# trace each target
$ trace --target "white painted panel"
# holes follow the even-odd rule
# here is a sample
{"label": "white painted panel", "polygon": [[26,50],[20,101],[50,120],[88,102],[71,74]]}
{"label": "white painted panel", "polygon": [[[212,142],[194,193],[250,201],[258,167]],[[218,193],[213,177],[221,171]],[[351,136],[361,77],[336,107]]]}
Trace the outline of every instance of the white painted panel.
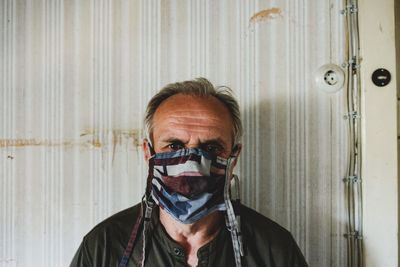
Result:
{"label": "white painted panel", "polygon": [[[395,1],[387,0],[378,2],[365,0],[360,2],[360,21],[361,51],[363,59],[361,71],[363,76],[362,83],[364,95],[363,110],[365,127],[363,132],[365,149],[363,170],[364,176],[363,184],[364,200],[363,206],[364,218],[364,250],[366,262],[365,266],[399,266],[398,211],[399,204],[398,193],[398,178],[397,119],[397,106],[396,69],[395,38],[395,26],[394,13]],[[378,68],[386,68],[392,75],[392,80],[386,87],[377,87],[372,83],[371,75]],[[371,16],[377,19],[371,20]]]}
{"label": "white painted panel", "polygon": [[213,1],[209,0],[129,1],[4,0],[0,2],[0,96],[0,191],[0,266],[67,266],[86,231],[104,218],[137,202],[143,193],[146,169],[140,149],[143,128],[142,119],[147,101],[163,84],[203,76],[218,85],[227,85],[234,90],[241,105],[245,133],[239,170],[245,203],[290,229],[312,266],[345,266],[343,187],[341,180],[345,172],[346,146],[343,93],[329,95],[317,90],[312,83],[314,70],[328,62],[341,64],[344,59],[343,18],[340,14],[341,1]]}

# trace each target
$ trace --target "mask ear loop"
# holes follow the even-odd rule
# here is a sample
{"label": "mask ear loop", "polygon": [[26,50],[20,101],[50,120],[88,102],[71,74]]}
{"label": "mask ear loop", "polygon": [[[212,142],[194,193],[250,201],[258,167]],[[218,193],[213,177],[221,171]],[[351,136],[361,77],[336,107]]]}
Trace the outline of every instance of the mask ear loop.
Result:
{"label": "mask ear loop", "polygon": [[137,265],[139,267],[144,266],[146,258],[146,248],[147,242],[148,232],[150,228],[152,211],[154,206],[154,203],[151,197],[151,182],[153,174],[153,163],[152,159],[155,153],[150,143],[149,142],[150,149],[152,156],[149,161],[149,171],[146,184],[146,191],[142,198],[141,203],[140,214],[137,219],[131,233],[130,238],[124,252],[123,257],[120,263],[119,262],[119,267],[126,267],[129,261],[129,259],[133,251],[134,245],[138,235],[138,231],[141,224],[143,223],[143,227],[142,234],[143,238],[142,253],[141,257]]}
{"label": "mask ear loop", "polygon": [[149,160],[149,171],[146,184],[146,188],[145,193],[142,199],[142,206],[144,201],[144,203],[146,207],[144,213],[143,231],[142,232],[143,240],[141,260],[138,264],[139,267],[144,265],[146,258],[147,237],[149,236],[148,233],[150,228],[152,212],[155,204],[151,196],[152,185],[153,171],[154,162],[153,159],[155,155],[155,152],[149,140],[148,142],[149,148],[151,153],[151,157]]}
{"label": "mask ear loop", "polygon": [[143,197],[142,200],[140,209],[140,213],[137,219],[136,220],[135,224],[131,233],[130,238],[124,252],[123,257],[119,264],[119,267],[126,267],[128,263],[134,247],[134,244],[136,240],[139,228],[141,224],[143,216]]}
{"label": "mask ear loop", "polygon": [[241,204],[240,193],[240,182],[238,176],[235,174],[233,174],[234,183],[235,193],[235,198],[233,202],[233,206],[236,217],[237,225],[237,232],[239,244],[240,252],[241,256],[244,256],[244,251],[243,240],[241,232],[241,225],[240,208]]}
{"label": "mask ear loop", "polygon": [[[226,207],[226,223],[227,227],[231,234],[232,243],[234,252],[236,267],[241,267],[241,256],[244,256],[243,247],[240,229],[240,218],[239,211],[236,216],[230,197],[230,174],[232,170],[232,164],[236,157],[230,157],[227,162],[226,172],[225,177],[224,196],[224,200]],[[238,205],[237,208],[238,210]]]}
{"label": "mask ear loop", "polygon": [[144,219],[142,235],[143,242],[142,249],[142,253],[140,262],[137,266],[139,267],[144,266],[144,265],[146,258],[147,236],[148,238],[149,236],[148,232],[150,228],[152,211],[154,206],[154,202],[150,200],[146,199],[144,201],[146,206]]}
{"label": "mask ear loop", "polygon": [[[233,174],[234,185],[235,191],[235,195],[233,201],[233,208],[236,216],[237,226],[237,232],[240,249],[240,252],[241,256],[244,256],[244,251],[243,240],[241,232],[241,223],[240,210],[241,204],[240,191],[241,193],[240,186],[240,181],[237,175]],[[239,143],[234,146],[232,153],[233,153],[231,157],[234,158],[232,161],[233,162],[235,158],[237,158],[240,152],[241,148],[241,144]],[[230,170],[230,174],[234,171]],[[233,169],[233,166],[229,167]]]}

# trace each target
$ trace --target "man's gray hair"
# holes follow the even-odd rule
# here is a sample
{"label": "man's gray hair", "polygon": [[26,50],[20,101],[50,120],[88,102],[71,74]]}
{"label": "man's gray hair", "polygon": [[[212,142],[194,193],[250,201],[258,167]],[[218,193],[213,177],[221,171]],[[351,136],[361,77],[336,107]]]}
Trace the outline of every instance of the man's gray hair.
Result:
{"label": "man's gray hair", "polygon": [[234,144],[239,143],[243,132],[239,106],[238,103],[234,97],[231,89],[225,86],[214,87],[211,82],[204,78],[196,78],[198,79],[168,84],[162,88],[149,102],[147,106],[144,121],[147,138],[151,138],[153,127],[153,118],[156,111],[163,101],[172,96],[178,94],[182,94],[194,96],[205,97],[213,96],[223,103],[229,111],[232,118],[233,124]]}

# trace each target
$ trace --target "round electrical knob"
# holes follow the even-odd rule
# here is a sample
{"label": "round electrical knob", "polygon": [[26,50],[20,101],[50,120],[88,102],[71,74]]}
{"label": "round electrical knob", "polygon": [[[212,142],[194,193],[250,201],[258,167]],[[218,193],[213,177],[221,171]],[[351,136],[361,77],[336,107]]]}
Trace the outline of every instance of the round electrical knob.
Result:
{"label": "round electrical knob", "polygon": [[338,91],[343,87],[344,83],[345,76],[344,72],[340,66],[333,64],[327,64],[322,66],[314,73],[314,77],[315,83],[317,88],[325,92],[330,93],[334,93]]}

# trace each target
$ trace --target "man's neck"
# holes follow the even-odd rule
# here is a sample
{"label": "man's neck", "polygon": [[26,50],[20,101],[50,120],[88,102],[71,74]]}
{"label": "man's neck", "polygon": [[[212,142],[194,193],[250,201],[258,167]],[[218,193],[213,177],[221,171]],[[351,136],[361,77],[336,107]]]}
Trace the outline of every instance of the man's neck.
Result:
{"label": "man's neck", "polygon": [[187,254],[188,262],[189,266],[197,266],[197,250],[212,240],[217,235],[223,224],[223,215],[219,212],[214,212],[196,222],[192,224],[184,224],[180,223],[173,218],[167,213],[164,210],[160,209],[160,221],[164,227],[169,236],[184,248]]}

